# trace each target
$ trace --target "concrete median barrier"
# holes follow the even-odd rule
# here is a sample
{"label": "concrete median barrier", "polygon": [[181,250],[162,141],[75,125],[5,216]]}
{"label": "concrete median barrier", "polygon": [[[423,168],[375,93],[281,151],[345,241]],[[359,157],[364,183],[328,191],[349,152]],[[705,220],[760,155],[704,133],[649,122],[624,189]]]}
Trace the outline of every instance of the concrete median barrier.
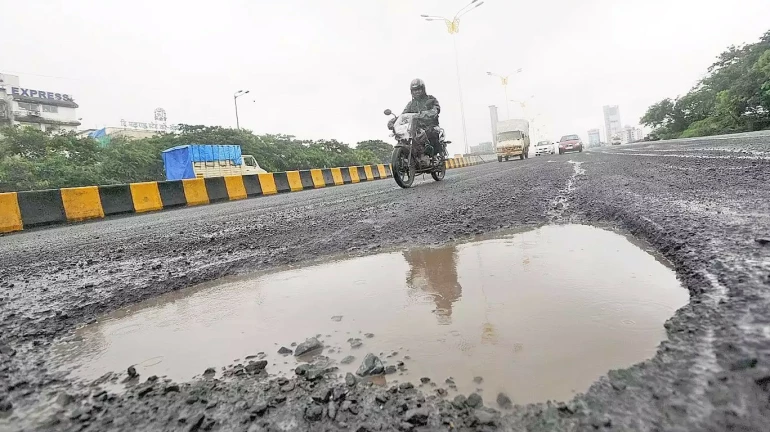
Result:
{"label": "concrete median barrier", "polygon": [[23,225],[20,208],[19,207],[17,194],[15,191],[10,193],[0,193],[0,233],[4,233],[21,230]]}
{"label": "concrete median barrier", "polygon": [[308,170],[303,170],[299,172],[302,188],[303,190],[314,189],[315,187],[311,172]]}
{"label": "concrete median barrier", "polygon": [[229,200],[229,196],[224,177],[212,177],[210,178],[204,178],[205,185],[209,203]]}
{"label": "concrete median barrier", "polygon": [[129,185],[134,209],[137,213],[160,210],[164,207],[163,204],[158,182],[145,182],[143,183],[133,183]]}
{"label": "concrete median barrier", "polygon": [[278,193],[278,191],[274,175],[273,173],[266,173],[264,174],[258,174],[258,177],[263,195],[270,195]]}
{"label": "concrete median barrier", "polygon": [[[97,219],[113,215],[144,213],[175,208],[208,204],[221,201],[237,200],[260,196],[322,188],[379,180],[393,177],[390,164],[369,165],[305,170],[250,175],[187,179],[171,181],[146,182],[117,185],[94,186],[34,191],[0,193],[0,234],[13,232],[33,227]],[[486,162],[475,155],[463,158],[451,158],[446,161],[447,168],[458,168]]]}
{"label": "concrete median barrier", "polygon": [[135,211],[130,185],[110,185],[106,186],[99,186],[98,190],[104,216],[136,212]]}
{"label": "concrete median barrier", "polygon": [[242,179],[245,189],[247,197],[254,197],[262,195],[262,188],[259,179],[259,175],[243,175]]}
{"label": "concrete median barrier", "polygon": [[187,205],[196,205],[209,204],[209,200],[204,178],[198,178],[194,179],[185,179],[181,181],[184,189],[185,200]]}
{"label": "concrete median barrier", "polygon": [[244,180],[244,176],[234,175],[232,176],[225,176],[224,179],[226,190],[229,200],[235,200],[244,199],[248,196],[245,185]]}
{"label": "concrete median barrier", "polygon": [[176,207],[185,206],[187,202],[183,184],[181,180],[177,180],[173,181],[167,181],[157,182],[158,189],[161,197],[162,208],[167,209]]}

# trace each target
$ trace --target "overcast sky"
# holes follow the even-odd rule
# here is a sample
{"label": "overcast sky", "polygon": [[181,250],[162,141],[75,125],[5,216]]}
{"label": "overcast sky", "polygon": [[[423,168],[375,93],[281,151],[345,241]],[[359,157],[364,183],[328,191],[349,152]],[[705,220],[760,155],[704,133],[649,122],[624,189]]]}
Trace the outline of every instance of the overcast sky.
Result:
{"label": "overcast sky", "polygon": [[[418,76],[426,81],[428,93],[438,97],[442,107],[441,123],[454,143],[453,153],[461,150],[462,132],[452,39],[441,22],[424,22],[420,13],[450,17],[471,0],[250,0],[186,1],[0,0],[4,43],[0,51],[0,72],[20,75],[21,86],[75,95],[84,128],[119,124],[120,120],[151,121],[155,107],[166,108],[170,122],[235,126],[232,92],[247,88],[251,93],[239,99],[241,126],[259,133],[286,133],[309,139],[332,138],[351,143],[367,139],[389,139],[383,108],[401,110],[409,98],[409,81]],[[663,98],[685,93],[727,45],[756,41],[770,26],[770,0],[546,0],[532,1],[486,0],[483,5],[464,16],[457,39],[469,144],[491,140],[488,105],[499,105],[501,120],[506,117],[504,94],[499,81],[486,75],[486,70],[505,75],[522,67],[509,86],[510,99],[533,98],[528,115],[539,114],[551,140],[572,132],[586,138],[587,129],[603,126],[602,105],[619,104],[623,124],[636,125],[647,106]],[[521,108],[511,103],[511,116],[521,116]]]}

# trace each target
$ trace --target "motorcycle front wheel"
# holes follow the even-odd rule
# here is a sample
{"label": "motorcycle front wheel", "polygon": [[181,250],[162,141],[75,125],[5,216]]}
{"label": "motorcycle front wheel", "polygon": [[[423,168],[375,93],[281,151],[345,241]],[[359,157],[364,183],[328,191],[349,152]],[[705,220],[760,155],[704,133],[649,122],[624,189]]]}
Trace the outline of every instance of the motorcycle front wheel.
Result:
{"label": "motorcycle front wheel", "polygon": [[391,168],[394,180],[402,188],[410,188],[415,178],[415,164],[409,160],[409,154],[408,150],[401,147],[396,147],[393,151],[391,159]]}

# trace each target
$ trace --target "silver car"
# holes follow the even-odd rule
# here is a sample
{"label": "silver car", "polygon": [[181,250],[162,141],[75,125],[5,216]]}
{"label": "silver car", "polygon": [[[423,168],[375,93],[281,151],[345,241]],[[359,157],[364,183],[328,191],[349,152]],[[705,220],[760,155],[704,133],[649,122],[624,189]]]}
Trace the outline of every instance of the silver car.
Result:
{"label": "silver car", "polygon": [[555,150],[554,145],[550,140],[545,140],[543,141],[539,141],[535,146],[535,156],[546,155],[548,154],[551,155],[555,154]]}

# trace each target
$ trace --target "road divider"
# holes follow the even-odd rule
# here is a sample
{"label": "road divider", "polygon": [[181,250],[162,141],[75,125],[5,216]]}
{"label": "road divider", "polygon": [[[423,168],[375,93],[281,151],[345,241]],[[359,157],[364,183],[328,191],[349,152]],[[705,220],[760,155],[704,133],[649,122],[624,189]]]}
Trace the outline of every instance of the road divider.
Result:
{"label": "road divider", "polygon": [[[293,171],[261,174],[188,179],[171,181],[144,182],[121,185],[92,186],[35,191],[0,193],[0,233],[7,233],[34,227],[98,219],[114,215],[142,213],[189,206],[203,205],[221,201],[228,201],[282,193],[294,192],[378,180],[392,177],[390,164]],[[445,161],[448,169],[477,165],[486,162],[477,156],[454,158]]]}

